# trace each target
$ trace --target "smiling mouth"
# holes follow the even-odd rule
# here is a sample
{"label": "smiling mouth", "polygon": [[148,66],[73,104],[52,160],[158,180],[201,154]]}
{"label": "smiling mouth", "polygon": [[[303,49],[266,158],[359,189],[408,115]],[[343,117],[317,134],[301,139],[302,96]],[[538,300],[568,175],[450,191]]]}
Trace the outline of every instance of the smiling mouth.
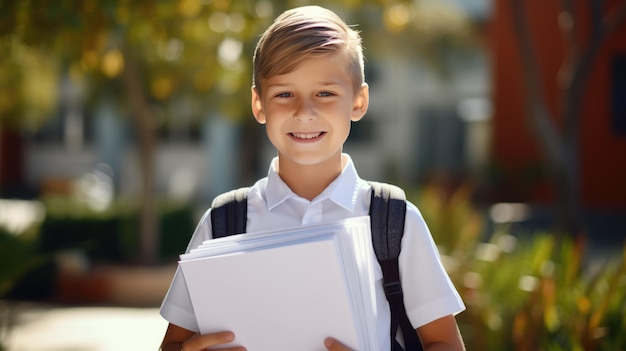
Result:
{"label": "smiling mouth", "polygon": [[326,133],[324,132],[313,132],[311,133],[289,133],[291,136],[297,139],[308,140],[318,138],[324,134]]}

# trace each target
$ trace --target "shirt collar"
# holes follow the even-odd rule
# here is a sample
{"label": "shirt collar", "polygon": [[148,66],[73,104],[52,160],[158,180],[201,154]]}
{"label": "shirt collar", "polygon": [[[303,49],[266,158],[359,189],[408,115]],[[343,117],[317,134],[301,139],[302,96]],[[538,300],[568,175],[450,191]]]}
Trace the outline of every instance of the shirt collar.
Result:
{"label": "shirt collar", "polygon": [[296,196],[291,190],[283,181],[278,174],[277,171],[278,158],[276,157],[271,161],[268,173],[268,179],[265,193],[266,193],[267,204],[268,210],[272,210],[272,209],[288,199],[289,197]]}
{"label": "shirt collar", "polygon": [[[344,168],[339,176],[319,195],[311,202],[314,203],[328,199],[334,202],[338,205],[352,212],[355,206],[358,192],[358,175],[351,157],[347,154],[342,154],[345,164]],[[290,198],[295,198],[302,199],[291,190],[283,181],[278,174],[276,170],[278,158],[274,158],[271,163],[268,172],[268,177],[266,192],[267,205],[269,210],[271,210],[285,201]]]}

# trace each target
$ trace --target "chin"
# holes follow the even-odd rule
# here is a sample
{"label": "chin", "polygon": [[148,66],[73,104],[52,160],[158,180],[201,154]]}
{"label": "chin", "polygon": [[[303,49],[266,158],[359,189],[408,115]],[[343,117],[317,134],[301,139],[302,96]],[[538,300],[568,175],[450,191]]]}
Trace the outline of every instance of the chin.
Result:
{"label": "chin", "polygon": [[336,155],[328,156],[321,156],[303,155],[291,157],[285,157],[291,162],[300,166],[310,166],[329,165],[335,158],[339,162],[341,162],[341,158],[340,153],[338,158]]}

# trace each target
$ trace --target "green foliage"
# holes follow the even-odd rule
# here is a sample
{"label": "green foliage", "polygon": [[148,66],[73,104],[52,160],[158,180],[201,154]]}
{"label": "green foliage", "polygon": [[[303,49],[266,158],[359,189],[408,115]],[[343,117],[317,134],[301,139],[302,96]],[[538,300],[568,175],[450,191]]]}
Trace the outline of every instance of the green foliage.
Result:
{"label": "green foliage", "polygon": [[2,297],[12,289],[15,283],[21,279],[28,271],[41,264],[45,261],[45,257],[37,254],[36,247],[33,242],[24,238],[13,235],[0,228],[0,265],[2,268],[0,271],[0,297]]}
{"label": "green foliage", "polygon": [[10,228],[0,225],[0,298],[4,297],[15,285],[19,280],[31,270],[40,266],[49,260],[49,256],[40,254],[37,249],[37,244],[38,232],[41,224],[40,221],[34,221],[26,227],[20,229]]}
{"label": "green foliage", "polygon": [[[44,252],[57,252],[70,249],[78,249],[84,251],[91,260],[108,262],[131,263],[138,259],[139,244],[137,235],[138,231],[138,203],[130,201],[118,199],[105,209],[101,210],[92,209],[83,202],[78,199],[70,197],[48,197],[43,200],[48,212],[46,219],[42,225],[39,241],[39,247]],[[162,259],[174,259],[184,250],[194,228],[195,220],[190,206],[163,200],[158,202],[160,236],[158,237],[160,250],[159,255]]]}
{"label": "green foliage", "polygon": [[444,263],[468,309],[457,317],[468,350],[626,350],[626,301],[626,247],[621,255],[605,257],[587,257],[585,238],[562,237],[543,233],[532,233],[525,237],[514,237],[508,234],[506,226],[495,228],[493,233],[484,233],[485,221],[472,205],[470,200],[471,188],[463,186],[446,198],[440,187],[430,185],[415,197],[415,202],[422,212],[440,249]]}
{"label": "green foliage", "polygon": [[[88,269],[91,263],[124,264],[137,264],[139,247],[138,236],[138,204],[134,202],[117,200],[105,209],[90,208],[85,202],[75,197],[48,197],[42,200],[45,210],[45,217],[35,222],[25,230],[18,232],[0,226],[0,298],[35,299],[46,299],[54,296],[57,276],[61,257],[77,253],[76,257],[85,258],[85,267],[71,267],[71,269]],[[162,262],[174,262],[180,253],[184,251],[196,223],[191,206],[177,202],[161,200],[157,206],[160,216],[159,227],[160,231],[158,256]]]}
{"label": "green foliage", "polygon": [[[439,58],[442,48],[465,47],[472,43],[475,31],[465,14],[457,7],[436,1],[417,2],[407,1],[382,2],[375,0],[312,1],[222,0],[213,1],[191,0],[151,0],[141,1],[107,0],[102,1],[0,0],[0,74],[0,121],[15,128],[37,128],[45,118],[53,115],[58,102],[57,92],[60,81],[66,76],[82,88],[81,98],[95,101],[104,96],[113,97],[120,106],[128,106],[129,88],[121,79],[128,67],[137,67],[140,84],[133,88],[141,90],[141,95],[168,111],[183,103],[187,113],[195,117],[207,115],[207,110],[233,119],[248,115],[249,88],[251,83],[251,58],[258,37],[277,15],[287,8],[314,3],[329,7],[345,17],[349,23],[359,23],[369,55],[404,49],[404,55],[420,56],[431,62],[444,62]],[[178,117],[175,111],[171,117],[167,112],[164,120],[155,123],[167,123],[168,119]]]}
{"label": "green foliage", "polygon": [[29,47],[15,40],[4,40],[0,40],[0,89],[0,127],[6,127],[16,129],[21,128],[25,130],[37,130],[49,116],[50,112],[57,104],[58,94],[59,66],[57,61],[36,48]]}

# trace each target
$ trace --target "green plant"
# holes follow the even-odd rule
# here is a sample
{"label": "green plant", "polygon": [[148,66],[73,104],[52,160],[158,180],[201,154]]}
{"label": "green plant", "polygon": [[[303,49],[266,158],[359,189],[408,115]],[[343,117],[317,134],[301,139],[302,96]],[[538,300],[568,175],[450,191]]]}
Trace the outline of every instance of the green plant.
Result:
{"label": "green plant", "polygon": [[27,238],[19,237],[0,228],[0,267],[3,267],[0,271],[0,297],[5,296],[20,278],[31,269],[37,266],[45,261],[45,257],[37,254],[35,244]]}
{"label": "green plant", "polygon": [[440,187],[431,185],[415,196],[415,201],[425,218],[439,247],[444,264],[467,306],[467,311],[457,316],[468,350],[626,350],[626,304],[623,298],[626,294],[626,246],[622,253],[599,258],[586,255],[587,244],[583,236],[578,237],[560,236],[548,233],[533,233],[519,238],[509,235],[507,226],[496,227],[492,232],[485,232],[484,218],[471,203],[471,187],[463,185],[448,197],[444,197]]}
{"label": "green plant", "polygon": [[38,252],[37,243],[39,232],[45,213],[40,202],[15,200],[0,200],[0,298],[3,298],[28,271],[44,263],[49,257]]}
{"label": "green plant", "polygon": [[[139,204],[135,201],[120,198],[116,199],[106,208],[97,210],[85,205],[85,203],[74,197],[47,197],[42,200],[47,210],[46,220],[42,224],[39,246],[43,252],[55,252],[71,249],[78,249],[84,251],[91,260],[122,263],[137,262],[139,255],[139,240],[138,236],[139,220]],[[194,228],[195,220],[191,206],[164,199],[160,199],[155,206],[159,215],[158,232],[156,237],[159,241],[160,259],[175,260],[178,254],[183,252]]]}
{"label": "green plant", "polygon": [[36,242],[42,214],[37,211],[39,207],[38,203],[32,202],[1,200],[0,205],[0,215],[0,350],[8,349],[4,341],[12,326],[11,319],[11,303],[5,299],[22,278],[32,270],[43,265],[50,257],[46,255],[42,255],[37,251]]}

